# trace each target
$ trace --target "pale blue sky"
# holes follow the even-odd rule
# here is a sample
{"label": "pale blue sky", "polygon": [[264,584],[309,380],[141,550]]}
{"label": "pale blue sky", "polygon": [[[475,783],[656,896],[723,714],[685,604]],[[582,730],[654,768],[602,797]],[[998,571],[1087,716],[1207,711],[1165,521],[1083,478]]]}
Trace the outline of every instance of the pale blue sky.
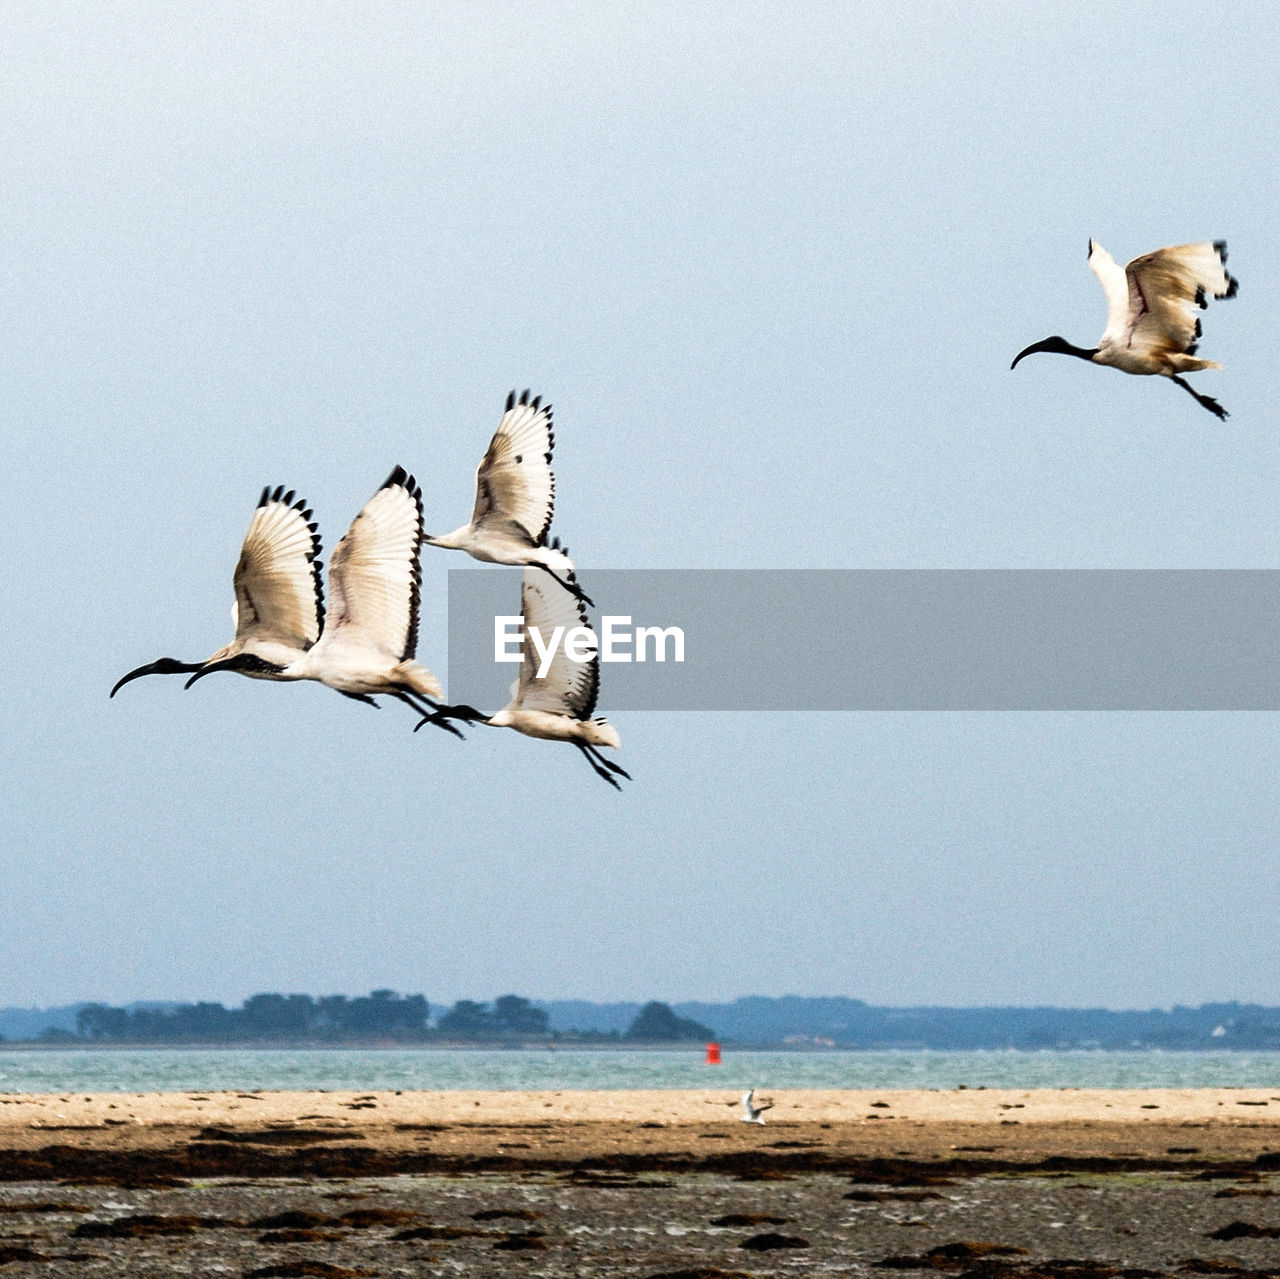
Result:
{"label": "pale blue sky", "polygon": [[[880,1002],[1156,1004],[1235,998],[1280,1002],[1276,717],[1268,715],[619,715],[631,787],[614,795],[569,750],[480,729],[463,745],[309,687],[147,679],[106,700],[118,675],[161,654],[197,660],[229,638],[230,573],[260,487],[284,482],[313,503],[328,550],[397,461],[420,476],[433,532],[466,518],[474,468],[510,388],[530,386],[556,405],[557,526],[587,578],[597,567],[1276,567],[1280,464],[1277,15],[1271,4],[1235,5],[1229,17],[1152,5],[877,4],[4,5],[0,63],[0,320],[7,465],[0,477],[8,537],[0,701],[7,727],[0,1004],[366,990],[382,984],[444,1000],[516,991],[538,997],[721,999],[748,993],[846,994]],[[1016,351],[1051,332],[1091,345],[1106,311],[1084,256],[1091,235],[1122,261],[1169,242],[1226,237],[1241,295],[1207,312],[1202,353],[1228,366],[1194,379],[1233,413],[1221,424],[1175,387],[1045,356],[1008,370]],[[442,668],[447,552],[426,554],[421,658]]]}

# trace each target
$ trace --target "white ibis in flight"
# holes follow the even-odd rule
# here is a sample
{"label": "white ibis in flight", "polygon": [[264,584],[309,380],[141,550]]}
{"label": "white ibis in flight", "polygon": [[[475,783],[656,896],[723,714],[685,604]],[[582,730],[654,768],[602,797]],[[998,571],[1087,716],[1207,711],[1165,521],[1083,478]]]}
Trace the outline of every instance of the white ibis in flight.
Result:
{"label": "white ibis in flight", "polygon": [[[620,748],[620,738],[615,728],[602,718],[593,717],[599,693],[599,649],[579,662],[567,652],[570,633],[579,627],[589,629],[589,621],[571,571],[567,585],[549,577],[537,567],[528,566],[522,576],[523,651],[519,676],[510,687],[510,703],[490,717],[468,706],[443,707],[437,715],[510,728],[529,737],[572,743],[604,781],[619,790],[618,775],[630,781],[630,774],[600,753],[599,747]],[[549,661],[540,656],[528,632],[536,628],[543,650],[555,646]]]}
{"label": "white ibis in flight", "polygon": [[1097,347],[1081,349],[1057,334],[1025,348],[1014,358],[1011,368],[1030,353],[1047,352],[1069,355],[1138,375],[1161,375],[1169,378],[1222,420],[1229,415],[1215,399],[1197,392],[1181,375],[1206,369],[1221,369],[1221,364],[1196,356],[1202,326],[1195,310],[1207,308],[1209,298],[1234,298],[1239,282],[1226,271],[1227,250],[1225,241],[1201,242],[1168,247],[1142,255],[1121,268],[1105,249],[1090,239],[1088,263],[1104,289],[1108,305],[1107,325]]}
{"label": "white ibis in flight", "polygon": [[564,551],[546,543],[554,508],[554,476],[550,465],[554,441],[550,404],[544,405],[526,389],[518,399],[514,391],[509,394],[504,413],[476,472],[476,498],[470,522],[448,534],[424,538],[432,546],[462,550],[478,560],[511,566],[537,565],[583,602],[592,603],[573,579],[573,565]]}
{"label": "white ibis in flight", "polygon": [[113,685],[111,697],[125,684],[144,675],[200,672],[206,667],[248,654],[268,664],[262,669],[243,668],[242,673],[258,678],[280,678],[273,670],[293,663],[317,642],[325,619],[320,573],[320,540],[307,503],[282,487],[264,489],[244,541],[233,577],[235,600],[232,607],[234,639],[203,662],[189,663],[166,657],[130,671]]}

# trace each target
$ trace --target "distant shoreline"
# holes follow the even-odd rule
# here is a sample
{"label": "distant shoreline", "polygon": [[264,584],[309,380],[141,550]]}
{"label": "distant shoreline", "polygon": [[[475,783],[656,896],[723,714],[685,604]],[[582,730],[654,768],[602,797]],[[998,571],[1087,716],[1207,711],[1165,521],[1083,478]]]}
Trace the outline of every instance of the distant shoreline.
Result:
{"label": "distant shoreline", "polygon": [[[0,1052],[119,1051],[283,1051],[363,1051],[628,1052],[664,1052],[699,1056],[706,1050],[703,1041],[557,1040],[350,1040],[333,1042],[312,1040],[180,1041],[71,1041],[14,1040],[0,1040]],[[1146,1044],[1119,1046],[1063,1046],[991,1045],[972,1047],[936,1047],[918,1044],[860,1046],[738,1041],[716,1040],[725,1052],[759,1052],[814,1055],[926,1054],[944,1056],[995,1054],[1043,1055],[1072,1054],[1104,1057],[1111,1054],[1280,1056],[1280,1047],[1260,1047],[1223,1043],[1169,1047]]]}
{"label": "distant shoreline", "polygon": [[5,1043],[108,1043],[121,1046],[182,1045],[239,1049],[271,1044],[304,1047],[407,1045],[500,1048],[508,1045],[654,1049],[713,1040],[740,1050],[877,1052],[925,1050],[943,1052],[1014,1051],[1280,1051],[1280,1007],[1228,1000],[1164,1009],[1073,1008],[1042,1005],[907,1006],[877,1005],[844,996],[741,996],[731,1002],[609,1003],[502,995],[487,1003],[460,999],[449,1009],[422,996],[380,989],[363,996],[257,993],[233,1009],[213,1001],[136,1001],[120,1006],[83,1002],[44,1008],[0,1007],[0,1035]]}
{"label": "distant shoreline", "polygon": [[[0,1040],[0,1053],[10,1050],[42,1052],[73,1051],[249,1051],[299,1052],[304,1051],[551,1051],[621,1052],[656,1051],[702,1055],[705,1049],[704,1042],[691,1043],[624,1041],[617,1042],[462,1040],[441,1041],[353,1040],[334,1042],[307,1040],[172,1042],[144,1041],[64,1041]],[[819,1048],[806,1045],[726,1045],[736,1051],[857,1052],[881,1050]]]}

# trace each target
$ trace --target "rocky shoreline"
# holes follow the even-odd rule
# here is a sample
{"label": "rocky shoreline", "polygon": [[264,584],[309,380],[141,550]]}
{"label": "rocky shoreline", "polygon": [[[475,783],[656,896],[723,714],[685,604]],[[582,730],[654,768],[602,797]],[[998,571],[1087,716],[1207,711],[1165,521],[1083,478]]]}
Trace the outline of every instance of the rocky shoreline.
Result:
{"label": "rocky shoreline", "polygon": [[381,1177],[270,1176],[123,1183],[86,1174],[55,1180],[0,1182],[0,1264],[6,1276],[106,1275],[158,1279],[179,1275],[267,1276],[534,1275],[557,1279],[586,1275],[635,1279],[750,1279],[799,1274],[865,1276],[942,1272],[970,1279],[1180,1279],[1201,1274],[1253,1279],[1280,1274],[1280,1212],[1273,1175],[1243,1168],[1154,1172],[1033,1170],[979,1174],[957,1163],[945,1168],[873,1167],[853,1174],[751,1169],[744,1173],[634,1173],[597,1164],[568,1170],[403,1174]]}
{"label": "rocky shoreline", "polygon": [[742,1124],[725,1094],[217,1094],[2,1097],[0,1107],[0,1269],[8,1276],[228,1276],[534,1275],[685,1279],[946,1272],[967,1279],[1181,1279],[1196,1275],[1280,1277],[1280,1124],[1267,1118],[1271,1095],[1231,1090],[1224,1095],[1100,1095],[776,1094],[768,1125]]}

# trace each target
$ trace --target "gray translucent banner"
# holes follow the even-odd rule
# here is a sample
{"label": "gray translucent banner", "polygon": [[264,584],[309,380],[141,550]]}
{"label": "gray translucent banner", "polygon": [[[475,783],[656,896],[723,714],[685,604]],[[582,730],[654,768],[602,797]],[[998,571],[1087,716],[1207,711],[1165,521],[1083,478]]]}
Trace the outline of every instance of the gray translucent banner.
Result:
{"label": "gray translucent banner", "polygon": [[[1144,710],[1148,711],[1273,710],[1280,708],[1280,570],[582,570],[581,581],[596,602],[590,618],[598,635],[605,615],[631,621],[611,623],[615,633],[638,627],[681,628],[685,660],[674,661],[674,636],[666,638],[666,661],[654,661],[655,641],[645,643],[646,662],[601,662],[599,713],[630,710],[991,710]],[[520,572],[466,569],[449,571],[449,699],[492,711],[504,704],[520,666],[494,662],[495,616],[520,614]]]}

